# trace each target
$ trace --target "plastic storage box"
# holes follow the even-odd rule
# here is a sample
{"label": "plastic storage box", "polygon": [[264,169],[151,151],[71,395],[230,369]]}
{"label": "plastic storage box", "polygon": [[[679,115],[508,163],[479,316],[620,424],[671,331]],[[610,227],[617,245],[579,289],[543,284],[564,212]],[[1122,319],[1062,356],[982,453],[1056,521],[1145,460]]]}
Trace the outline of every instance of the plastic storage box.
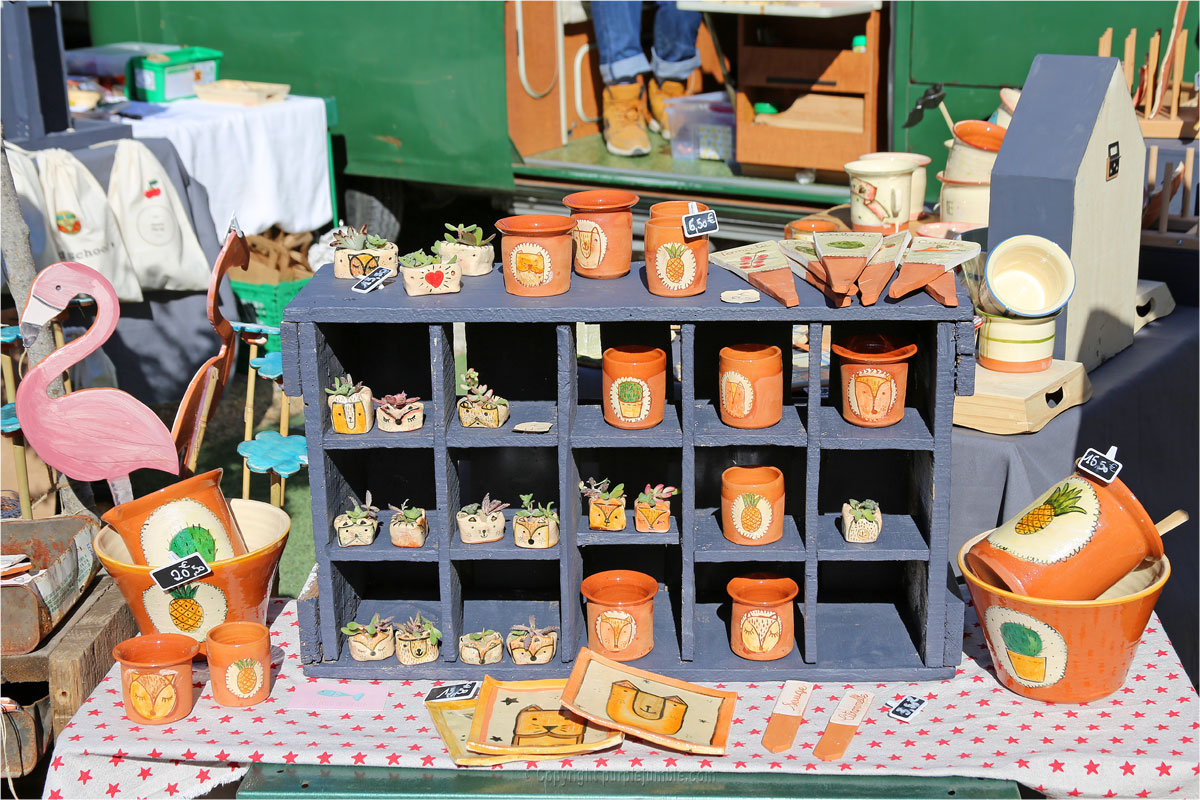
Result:
{"label": "plastic storage box", "polygon": [[130,58],[126,67],[126,95],[132,100],[155,102],[165,102],[195,96],[194,85],[218,80],[220,62],[223,57],[223,51],[201,47],[188,47],[170,52]]}
{"label": "plastic storage box", "polygon": [[721,91],[669,100],[665,103],[672,134],[671,143],[672,157],[679,160],[691,161],[696,159],[733,162],[735,155],[734,139],[736,124],[736,115],[725,94]]}

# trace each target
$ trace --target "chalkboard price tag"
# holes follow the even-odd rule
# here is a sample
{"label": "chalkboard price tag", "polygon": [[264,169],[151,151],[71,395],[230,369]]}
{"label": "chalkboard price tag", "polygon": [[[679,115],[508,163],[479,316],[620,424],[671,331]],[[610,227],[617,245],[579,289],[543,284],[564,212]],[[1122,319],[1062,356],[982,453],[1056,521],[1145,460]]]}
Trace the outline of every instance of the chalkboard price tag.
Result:
{"label": "chalkboard price tag", "polygon": [[168,592],[187,583],[200,579],[212,574],[212,569],[199,553],[194,553],[150,571],[150,577],[163,591]]}
{"label": "chalkboard price tag", "polygon": [[1106,484],[1110,484],[1117,476],[1123,466],[1120,462],[1115,459],[1116,453],[1116,447],[1109,448],[1108,454],[1102,454],[1093,448],[1089,448],[1076,464],[1079,470]]}
{"label": "chalkboard price tag", "polygon": [[385,279],[391,276],[391,271],[386,267],[380,266],[367,275],[362,278],[351,287],[352,291],[365,294],[377,288],[382,285]]}
{"label": "chalkboard price tag", "polygon": [[715,211],[711,209],[683,215],[681,222],[685,238],[693,238],[708,234],[716,233],[719,229]]}
{"label": "chalkboard price tag", "polygon": [[894,704],[888,712],[888,716],[903,722],[908,722],[919,713],[928,702],[926,699],[918,697],[914,695],[908,695]]}
{"label": "chalkboard price tag", "polygon": [[453,684],[434,688],[426,695],[425,702],[432,702],[454,700],[468,700],[474,698],[478,693],[481,683],[477,681],[465,683]]}

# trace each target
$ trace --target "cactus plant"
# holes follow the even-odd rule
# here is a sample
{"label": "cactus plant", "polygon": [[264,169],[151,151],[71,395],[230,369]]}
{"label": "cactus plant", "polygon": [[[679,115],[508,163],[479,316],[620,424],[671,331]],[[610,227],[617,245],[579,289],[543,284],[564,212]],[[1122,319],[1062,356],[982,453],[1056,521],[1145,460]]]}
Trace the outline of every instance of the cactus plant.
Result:
{"label": "cactus plant", "polygon": [[510,411],[508,400],[495,395],[493,390],[480,382],[478,372],[470,367],[463,375],[461,387],[467,394],[458,403],[459,418],[464,427],[487,427],[498,428],[507,420]]}

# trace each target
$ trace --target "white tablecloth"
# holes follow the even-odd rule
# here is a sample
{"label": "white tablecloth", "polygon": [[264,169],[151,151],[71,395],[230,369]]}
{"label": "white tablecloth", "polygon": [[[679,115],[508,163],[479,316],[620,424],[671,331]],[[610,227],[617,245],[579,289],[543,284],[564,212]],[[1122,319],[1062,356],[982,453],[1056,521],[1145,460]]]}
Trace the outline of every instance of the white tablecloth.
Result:
{"label": "white tablecloth", "polygon": [[235,215],[244,233],[259,234],[275,224],[292,233],[317,229],[332,219],[325,102],[317,97],[290,96],[284,102],[252,108],[187,99],[165,104],[167,111],[131,123],[135,138],[162,137],[172,142],[190,176],[207,188],[211,213],[219,239],[223,240],[231,215]]}

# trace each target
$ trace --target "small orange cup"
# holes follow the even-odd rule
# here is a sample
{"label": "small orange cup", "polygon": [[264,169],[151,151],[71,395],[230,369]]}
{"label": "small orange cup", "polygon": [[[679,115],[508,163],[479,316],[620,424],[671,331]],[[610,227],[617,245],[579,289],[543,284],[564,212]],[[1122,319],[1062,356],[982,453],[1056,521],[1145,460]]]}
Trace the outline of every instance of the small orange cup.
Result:
{"label": "small orange cup", "polygon": [[192,660],[199,652],[199,643],[192,638],[181,634],[154,634],[131,638],[117,644],[112,651],[113,658],[121,664],[121,679],[123,699],[127,717],[137,724],[158,725],[174,722],[190,714],[193,707]]}
{"label": "small orange cup", "polygon": [[602,398],[604,419],[609,424],[622,429],[644,429],[653,427],[661,423],[664,417],[666,382],[666,354],[662,349],[644,346],[630,345],[605,349],[602,358]]}
{"label": "small orange cup", "polygon": [[599,279],[611,279],[626,275],[631,269],[632,237],[632,209],[640,198],[632,192],[615,189],[601,189],[573,193],[563,198],[563,204],[571,209],[575,227],[572,234],[575,244],[574,268],[578,276]]}
{"label": "small orange cup", "polygon": [[[679,222],[683,216],[692,212],[689,207],[692,201],[664,201],[651,205],[649,209],[649,219],[654,220],[664,219]],[[709,210],[708,205],[695,201],[696,212]]]}
{"label": "small orange cup", "polygon": [[746,344],[723,347],[719,353],[720,413],[721,421],[732,427],[747,429],[767,428],[777,424],[782,418],[783,381],[781,349],[773,345]]}
{"label": "small orange cup", "polygon": [[842,394],[842,415],[847,422],[862,427],[885,427],[898,423],[904,417],[908,367],[907,361],[918,349],[915,344],[902,345],[885,336],[877,335],[857,335],[832,345],[832,351],[839,357]]}
{"label": "small orange cup", "polygon": [[723,535],[730,541],[742,545],[765,545],[779,540],[783,533],[784,505],[784,475],[778,468],[771,466],[737,466],[726,469],[722,475],[721,498],[721,514]]}
{"label": "small orange cup", "polygon": [[569,291],[571,278],[572,244],[571,234],[576,222],[569,217],[558,215],[517,215],[499,220],[494,224],[502,234],[501,243],[502,267],[506,292],[517,296],[538,297],[559,295]]}
{"label": "small orange cup", "polygon": [[821,218],[803,218],[790,221],[785,228],[785,239],[802,238],[811,239],[814,232],[830,232],[838,230],[838,224],[832,220]]}
{"label": "small orange cup", "polygon": [[270,643],[268,627],[254,622],[229,622],[214,627],[207,633],[206,642],[213,698],[220,705],[228,707],[243,707],[258,704],[269,696],[271,683]]}
{"label": "small orange cup", "polygon": [[658,296],[675,297],[693,296],[704,292],[706,288],[709,244],[707,235],[686,239],[679,218],[663,218],[647,220],[644,229],[644,243],[647,284],[650,292]]}
{"label": "small orange cup", "polygon": [[582,581],[581,592],[587,600],[586,607],[589,648],[615,661],[632,661],[648,654],[653,648],[653,600],[658,590],[658,584],[651,576],[631,570],[610,570],[593,574]]}
{"label": "small orange cup", "polygon": [[781,659],[793,650],[794,644],[794,613],[793,602],[800,589],[793,579],[769,573],[754,573],[732,579],[726,587],[732,599],[731,636],[731,648],[736,655],[751,660],[764,661]]}

